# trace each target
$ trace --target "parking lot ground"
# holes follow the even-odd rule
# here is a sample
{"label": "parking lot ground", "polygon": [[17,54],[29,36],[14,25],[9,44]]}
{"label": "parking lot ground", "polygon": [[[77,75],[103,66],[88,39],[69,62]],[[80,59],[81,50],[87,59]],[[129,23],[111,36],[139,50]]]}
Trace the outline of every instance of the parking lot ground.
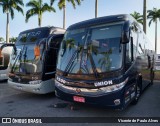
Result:
{"label": "parking lot ground", "polygon": [[[147,88],[143,93],[137,105],[129,105],[125,110],[121,111],[114,110],[91,106],[89,105],[80,104],[63,101],[55,97],[54,93],[52,93],[44,95],[40,95],[32,94],[15,90],[10,88],[7,84],[6,82],[2,82],[1,84],[0,82],[0,117],[95,117],[94,120],[97,117],[160,117],[160,82],[156,82],[152,85]],[[62,106],[61,105],[59,109],[54,106],[58,103],[67,103]],[[150,125],[152,124],[141,123],[140,126],[142,125],[147,126],[145,125]],[[154,123],[153,125],[159,125]],[[126,125],[128,124],[122,124],[124,125],[122,126]]]}

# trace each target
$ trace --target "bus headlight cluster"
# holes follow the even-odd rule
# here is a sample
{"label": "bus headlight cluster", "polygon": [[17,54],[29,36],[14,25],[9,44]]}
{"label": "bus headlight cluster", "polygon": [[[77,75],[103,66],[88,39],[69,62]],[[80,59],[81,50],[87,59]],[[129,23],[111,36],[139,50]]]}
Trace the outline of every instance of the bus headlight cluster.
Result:
{"label": "bus headlight cluster", "polygon": [[127,79],[119,84],[117,84],[105,87],[100,88],[98,89],[106,93],[109,92],[111,92],[119,90],[123,88],[128,81],[128,77]]}
{"label": "bus headlight cluster", "polygon": [[37,80],[33,81],[29,81],[29,84],[39,84],[43,81],[41,80]]}

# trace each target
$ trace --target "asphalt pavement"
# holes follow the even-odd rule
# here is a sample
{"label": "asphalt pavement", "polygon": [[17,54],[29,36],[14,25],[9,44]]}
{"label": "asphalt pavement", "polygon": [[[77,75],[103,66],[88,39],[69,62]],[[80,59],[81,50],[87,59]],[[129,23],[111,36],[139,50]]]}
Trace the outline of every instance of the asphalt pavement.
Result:
{"label": "asphalt pavement", "polygon": [[[133,118],[140,117],[159,117],[160,119],[160,82],[156,82],[152,85],[147,88],[143,93],[137,105],[129,105],[125,110],[121,111],[96,107],[89,105],[80,104],[63,101],[55,97],[54,93],[52,93],[44,95],[40,95],[23,92],[15,90],[11,88],[7,85],[7,82],[1,82],[0,85],[0,117],[41,117],[78,117],[76,118],[83,117],[95,117],[92,119],[95,119],[99,117],[116,117],[120,118],[125,117],[135,117]],[[68,126],[75,125],[90,125],[94,126],[101,125],[111,125],[109,126],[116,125],[121,125],[126,126],[131,125],[135,125],[135,124],[131,123],[121,123],[123,124],[117,123],[119,124],[111,123],[99,123],[94,124],[88,123],[83,123],[85,124],[80,123],[76,124],[77,123],[56,123],[56,124],[53,125],[68,125]],[[157,125],[159,125],[160,126],[160,121],[158,124],[156,123],[135,123],[140,126]],[[58,105],[62,105],[60,107],[56,107],[57,103]],[[47,125],[52,125],[54,124],[44,124]],[[39,124],[33,124],[36,125],[41,125]],[[15,125],[17,124],[13,124],[11,125]]]}

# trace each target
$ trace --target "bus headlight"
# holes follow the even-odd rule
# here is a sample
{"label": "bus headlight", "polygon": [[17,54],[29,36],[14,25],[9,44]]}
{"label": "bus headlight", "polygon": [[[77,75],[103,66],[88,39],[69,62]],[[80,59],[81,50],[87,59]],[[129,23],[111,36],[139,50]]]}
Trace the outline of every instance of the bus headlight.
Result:
{"label": "bus headlight", "polygon": [[105,87],[100,88],[98,89],[106,93],[116,91],[122,89],[128,81],[128,77],[127,79],[119,84],[117,84]]}
{"label": "bus headlight", "polygon": [[33,81],[29,81],[29,84],[39,84],[43,81],[41,80],[37,80]]}

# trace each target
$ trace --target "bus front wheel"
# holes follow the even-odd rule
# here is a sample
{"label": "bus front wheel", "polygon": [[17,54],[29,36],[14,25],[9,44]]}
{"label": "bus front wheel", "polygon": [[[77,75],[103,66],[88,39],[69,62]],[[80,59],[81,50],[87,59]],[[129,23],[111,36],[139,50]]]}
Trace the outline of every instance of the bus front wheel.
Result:
{"label": "bus front wheel", "polygon": [[142,79],[139,78],[137,81],[136,85],[135,96],[135,97],[131,104],[136,105],[137,104],[139,99],[141,95],[142,89]]}

